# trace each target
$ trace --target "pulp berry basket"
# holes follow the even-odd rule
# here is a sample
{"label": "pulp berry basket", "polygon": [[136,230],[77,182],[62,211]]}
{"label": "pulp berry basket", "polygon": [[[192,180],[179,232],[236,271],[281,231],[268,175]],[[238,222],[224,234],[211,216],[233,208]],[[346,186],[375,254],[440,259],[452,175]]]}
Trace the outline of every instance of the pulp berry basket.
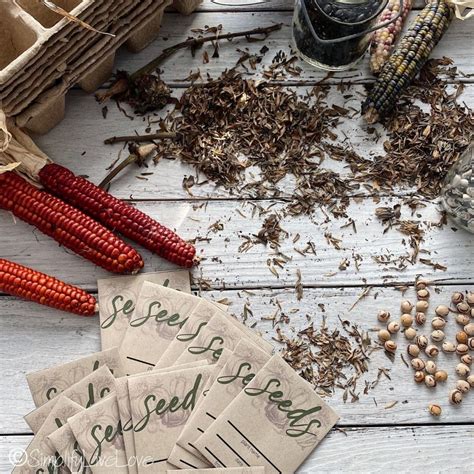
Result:
{"label": "pulp berry basket", "polygon": [[[36,133],[44,133],[53,127],[63,118],[66,92],[77,83],[84,91],[92,92],[111,75],[116,51],[123,43],[133,52],[141,50],[157,37],[164,10],[173,0],[54,0],[55,5],[96,29],[109,34],[101,34],[87,29],[76,22],[72,22],[46,7],[41,0],[0,0],[0,109],[19,126]],[[182,12],[189,13],[197,7],[201,0],[174,0],[173,7]]]}
{"label": "pulp berry basket", "polygon": [[335,71],[348,69],[357,63],[364,54],[370,43],[371,33],[378,29],[383,28],[396,21],[401,14],[403,0],[400,0],[400,8],[396,17],[377,25],[377,21],[389,0],[296,0],[293,21],[293,38],[296,49],[304,60],[314,66],[327,70]]}
{"label": "pulp berry basket", "polygon": [[474,142],[469,147],[449,171],[447,175],[441,197],[441,201],[450,218],[460,227],[474,234]]}

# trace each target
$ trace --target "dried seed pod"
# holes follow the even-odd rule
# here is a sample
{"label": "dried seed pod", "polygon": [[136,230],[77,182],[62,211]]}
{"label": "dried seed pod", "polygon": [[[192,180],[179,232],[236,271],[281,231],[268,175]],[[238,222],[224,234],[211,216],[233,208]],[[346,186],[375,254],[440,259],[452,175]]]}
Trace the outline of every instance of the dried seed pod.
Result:
{"label": "dried seed pod", "polygon": [[[437,369],[436,363],[433,361],[430,360],[426,362],[425,367],[425,371],[429,374],[433,375],[436,373]],[[436,380],[436,377],[435,378]]]}
{"label": "dried seed pod", "polygon": [[450,310],[449,309],[446,305],[438,305],[435,310],[435,313],[439,316],[444,317],[448,316]]}
{"label": "dried seed pod", "polygon": [[464,296],[463,293],[459,292],[454,292],[451,297],[451,300],[454,305],[456,305],[463,301],[464,300]]}
{"label": "dried seed pod", "polygon": [[400,306],[400,308],[402,313],[410,313],[413,308],[413,304],[409,301],[407,300],[403,300]]}
{"label": "dried seed pod", "polygon": [[463,396],[462,392],[457,389],[453,389],[449,394],[449,399],[450,403],[455,404],[459,404],[462,402]]}
{"label": "dried seed pod", "polygon": [[457,311],[462,314],[466,314],[470,313],[470,306],[467,301],[463,301],[459,303],[456,306]]}
{"label": "dried seed pod", "polygon": [[428,309],[429,305],[428,301],[423,300],[416,302],[415,308],[417,312],[426,312]]}
{"label": "dried seed pod", "polygon": [[469,375],[466,380],[470,385],[472,387],[474,387],[474,375]]}
{"label": "dried seed pod", "polygon": [[469,337],[474,336],[474,323],[470,323],[464,326],[464,331]]}
{"label": "dried seed pod", "polygon": [[391,336],[390,332],[385,329],[383,329],[378,332],[378,337],[381,342],[385,342],[389,340]]}
{"label": "dried seed pod", "polygon": [[435,404],[430,404],[428,408],[430,414],[437,417],[441,415],[442,411],[441,407],[439,405]]}
{"label": "dried seed pod", "polygon": [[463,326],[467,325],[470,321],[470,317],[468,315],[464,314],[457,314],[455,319],[457,323]]}
{"label": "dried seed pod", "polygon": [[461,362],[465,364],[470,366],[471,365],[473,360],[471,355],[469,354],[465,354],[460,357]]}
{"label": "dried seed pod", "polygon": [[420,336],[417,336],[415,341],[419,348],[421,349],[425,349],[428,345],[428,339],[427,337],[423,335],[418,335]]}
{"label": "dried seed pod", "polygon": [[431,324],[433,328],[433,329],[437,330],[442,329],[446,326],[446,321],[444,318],[437,316],[432,319]]}
{"label": "dried seed pod", "polygon": [[415,329],[411,327],[409,327],[405,329],[404,334],[405,338],[409,340],[413,340],[416,336],[417,333]]}
{"label": "dried seed pod", "polygon": [[448,341],[444,341],[442,345],[442,348],[443,352],[447,353],[451,353],[456,352],[456,347],[453,343]]}
{"label": "dried seed pod", "polygon": [[456,341],[461,344],[465,344],[467,343],[469,338],[467,334],[463,331],[459,331],[456,335]]}
{"label": "dried seed pod", "polygon": [[377,318],[380,322],[384,322],[384,323],[388,321],[390,317],[390,313],[388,311],[382,310],[378,312]]}
{"label": "dried seed pod", "polygon": [[442,370],[439,370],[435,372],[434,376],[436,381],[439,382],[444,382],[448,379],[448,375],[446,371]]}
{"label": "dried seed pod", "polygon": [[425,373],[422,371],[416,371],[414,375],[414,378],[415,382],[420,383],[424,381],[425,377]]}
{"label": "dried seed pod", "polygon": [[420,300],[428,300],[430,296],[430,293],[428,289],[424,288],[423,289],[419,289],[417,292],[417,298]]}
{"label": "dried seed pod", "polygon": [[421,312],[417,312],[415,315],[415,321],[417,325],[423,325],[426,321],[426,317],[425,313]]}
{"label": "dried seed pod", "polygon": [[413,317],[409,314],[406,313],[401,315],[400,320],[401,324],[405,327],[410,327],[413,323]]}
{"label": "dried seed pod", "polygon": [[438,356],[439,352],[439,350],[437,346],[433,345],[428,345],[425,350],[425,354],[429,357],[432,358]]}
{"label": "dried seed pod", "polygon": [[468,292],[466,296],[466,300],[470,305],[474,305],[474,292]]}
{"label": "dried seed pod", "polygon": [[440,342],[444,340],[445,339],[445,335],[443,331],[441,330],[436,330],[432,332],[430,336],[432,341],[436,342]]}
{"label": "dried seed pod", "polygon": [[418,356],[420,353],[420,348],[415,344],[409,344],[407,347],[407,353],[412,357],[418,357]]}
{"label": "dried seed pod", "polygon": [[393,334],[397,333],[400,329],[400,325],[398,322],[394,321],[393,321],[388,324],[387,329],[391,334]]}
{"label": "dried seed pod", "polygon": [[390,340],[389,340],[385,342],[384,347],[387,352],[391,353],[395,353],[397,349],[397,345],[394,341]]}
{"label": "dried seed pod", "polygon": [[474,308],[471,308],[470,314],[471,318],[474,318]]}
{"label": "dried seed pod", "polygon": [[474,337],[470,337],[467,341],[467,347],[469,347],[469,350],[474,351]]}
{"label": "dried seed pod", "polygon": [[465,344],[458,344],[456,347],[456,353],[460,355],[463,355],[468,353],[468,346]]}
{"label": "dried seed pod", "polygon": [[415,358],[411,360],[411,364],[414,369],[418,371],[423,370],[425,367],[425,363],[422,359],[418,358]]}
{"label": "dried seed pod", "polygon": [[465,380],[458,380],[456,383],[456,389],[462,392],[463,393],[467,393],[470,389],[470,384]]}
{"label": "dried seed pod", "polygon": [[433,375],[428,374],[427,376],[426,374],[424,381],[426,386],[431,388],[436,386],[437,384],[437,383]]}
{"label": "dried seed pod", "polygon": [[465,377],[469,375],[470,371],[470,369],[468,365],[462,363],[458,363],[460,364],[457,364],[456,369],[455,369],[458,376],[463,377]]}

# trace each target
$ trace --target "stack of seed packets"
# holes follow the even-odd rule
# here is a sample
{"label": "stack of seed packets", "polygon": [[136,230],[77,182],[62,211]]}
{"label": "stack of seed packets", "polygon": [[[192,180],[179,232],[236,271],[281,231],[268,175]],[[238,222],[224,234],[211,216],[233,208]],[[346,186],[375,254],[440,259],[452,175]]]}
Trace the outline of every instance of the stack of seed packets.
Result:
{"label": "stack of seed packets", "polygon": [[273,355],[273,345],[228,314],[225,306],[190,294],[188,273],[180,271],[116,278],[99,281],[99,297],[102,351],[77,361],[28,375],[27,379],[37,408],[24,418],[36,435],[14,472],[31,472],[31,463],[47,472],[114,473],[131,474],[189,472],[242,474],[294,473],[338,420],[338,416],[279,355]]}

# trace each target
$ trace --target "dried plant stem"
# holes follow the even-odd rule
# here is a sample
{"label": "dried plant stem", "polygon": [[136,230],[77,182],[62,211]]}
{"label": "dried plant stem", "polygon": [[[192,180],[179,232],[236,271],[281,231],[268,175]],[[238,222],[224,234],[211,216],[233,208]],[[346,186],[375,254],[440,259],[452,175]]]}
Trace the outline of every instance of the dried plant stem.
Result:
{"label": "dried plant stem", "polygon": [[104,140],[104,144],[113,144],[123,142],[150,142],[154,140],[161,139],[175,139],[178,135],[178,133],[172,132],[158,132],[158,133],[142,135],[115,136]]}
{"label": "dried plant stem", "polygon": [[195,49],[205,43],[225,39],[232,39],[238,37],[263,36],[262,40],[266,39],[270,33],[281,29],[282,25],[281,23],[265,27],[260,27],[250,30],[224,34],[217,33],[209,36],[198,38],[192,38],[172,46],[163,50],[161,54],[143,67],[130,75],[131,82],[141,75],[152,73],[169,57],[179,50],[189,48]]}
{"label": "dried plant stem", "polygon": [[145,159],[156,149],[156,145],[145,145],[140,147],[136,147],[127,158],[117,165],[103,180],[98,186],[103,189],[123,170],[128,166],[133,163],[138,163]]}

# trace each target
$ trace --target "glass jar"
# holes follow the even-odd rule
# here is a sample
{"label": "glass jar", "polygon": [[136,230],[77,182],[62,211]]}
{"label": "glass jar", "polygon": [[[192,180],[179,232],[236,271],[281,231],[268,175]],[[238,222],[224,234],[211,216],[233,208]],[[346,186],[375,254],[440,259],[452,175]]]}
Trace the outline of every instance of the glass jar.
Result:
{"label": "glass jar", "polygon": [[455,222],[457,226],[467,230],[474,234],[474,143],[472,143],[450,170],[446,177],[441,196],[441,202],[449,217]]}
{"label": "glass jar", "polygon": [[[348,69],[361,59],[369,45],[373,31],[384,27],[397,20],[402,11],[401,6],[397,15],[392,19],[380,24],[376,24],[379,17],[389,0],[296,0],[293,21],[293,39],[295,47],[302,59],[314,66],[327,70],[335,71]],[[401,5],[404,0],[400,0]]]}

